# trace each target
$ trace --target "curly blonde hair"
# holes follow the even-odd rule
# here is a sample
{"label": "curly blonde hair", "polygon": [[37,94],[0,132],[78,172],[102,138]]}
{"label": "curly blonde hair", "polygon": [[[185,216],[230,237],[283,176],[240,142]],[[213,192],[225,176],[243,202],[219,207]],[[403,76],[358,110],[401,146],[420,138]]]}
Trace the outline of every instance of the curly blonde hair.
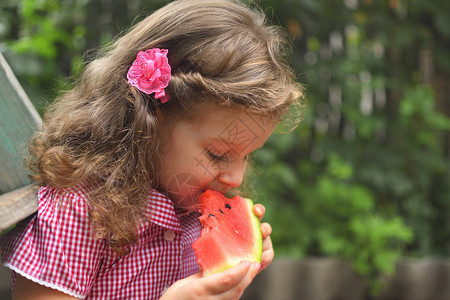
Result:
{"label": "curly blonde hair", "polygon": [[[28,164],[32,172],[31,178],[39,184],[60,188],[65,188],[84,182],[101,182],[88,199],[92,207],[90,217],[95,229],[96,237],[107,239],[117,251],[136,240],[136,226],[143,217],[147,203],[148,189],[157,187],[160,162],[158,143],[158,124],[154,113],[157,108],[164,114],[178,119],[191,117],[206,103],[216,103],[280,119],[290,106],[301,107],[302,91],[286,61],[290,46],[279,27],[267,25],[263,13],[234,1],[208,0],[182,0],[172,2],[144,19],[102,51],[96,59],[89,63],[73,89],[65,93],[50,106],[45,115],[43,128],[30,143]],[[139,51],[155,47],[168,49],[172,75],[167,91],[171,100],[165,104],[160,104],[151,96],[142,93],[127,83],[126,74]]]}

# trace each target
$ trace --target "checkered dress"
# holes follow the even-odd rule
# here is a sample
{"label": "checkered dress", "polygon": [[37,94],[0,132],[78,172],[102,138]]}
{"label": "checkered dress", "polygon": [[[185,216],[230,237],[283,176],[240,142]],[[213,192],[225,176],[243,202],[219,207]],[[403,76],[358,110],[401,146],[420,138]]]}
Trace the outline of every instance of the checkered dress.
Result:
{"label": "checkered dress", "polygon": [[78,298],[87,299],[158,299],[163,291],[174,282],[199,271],[191,245],[201,232],[197,213],[188,214],[185,210],[175,208],[167,197],[154,190],[149,193],[149,204],[147,210],[147,219],[138,228],[138,242],[131,246],[129,254],[121,256],[114,252],[106,241],[92,238],[92,228],[88,218],[89,206],[87,199],[88,190],[81,185],[74,188],[59,190],[43,186],[39,191],[39,208],[37,214],[21,223],[13,230],[1,238],[0,243],[2,262],[13,271],[13,278],[18,274],[42,285],[53,288]]}

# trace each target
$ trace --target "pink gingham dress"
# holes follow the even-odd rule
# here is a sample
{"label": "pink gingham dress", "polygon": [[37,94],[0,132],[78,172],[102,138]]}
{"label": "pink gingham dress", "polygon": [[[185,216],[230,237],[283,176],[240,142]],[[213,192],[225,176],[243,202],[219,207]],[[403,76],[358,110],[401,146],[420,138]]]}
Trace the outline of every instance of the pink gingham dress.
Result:
{"label": "pink gingham dress", "polygon": [[198,220],[198,213],[188,213],[184,210],[174,207],[170,199],[155,190],[149,192],[149,204],[147,210],[147,220],[140,225],[138,231],[138,243],[131,245],[129,254],[121,256],[114,252],[104,240],[94,239],[88,217],[89,207],[87,200],[88,191],[85,186],[79,185],[73,188],[59,190],[48,187],[41,187],[38,193],[39,199],[39,208],[37,214],[30,219],[20,223],[16,228],[1,238],[0,243],[2,262],[12,270],[13,278],[18,274],[42,285],[53,288],[75,297],[83,299],[158,299],[163,291],[176,281],[197,272],[199,268],[191,245],[194,240],[198,238],[201,226]]}

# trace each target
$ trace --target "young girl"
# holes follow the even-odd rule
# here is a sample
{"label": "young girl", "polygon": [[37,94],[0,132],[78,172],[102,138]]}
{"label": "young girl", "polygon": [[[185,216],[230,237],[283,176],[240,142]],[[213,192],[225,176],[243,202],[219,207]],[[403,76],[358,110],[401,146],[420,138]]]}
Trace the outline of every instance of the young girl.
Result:
{"label": "young girl", "polygon": [[[270,238],[271,228],[267,223],[260,224],[264,236],[262,264],[244,262],[224,272],[202,278],[191,245],[199,235],[200,227],[197,201],[200,193],[207,189],[228,193],[242,183],[249,154],[262,146],[288,108],[299,103],[301,91],[284,59],[287,45],[279,29],[265,24],[263,15],[235,2],[215,0],[174,1],[146,18],[117,40],[96,59],[88,64],[76,86],[55,102],[45,115],[43,128],[31,141],[29,165],[33,173],[32,177],[40,186],[38,212],[1,239],[2,261],[12,270],[14,281],[14,294],[17,299],[178,299],[238,299],[259,271],[271,263],[274,254]],[[256,205],[254,211],[260,219],[264,214],[264,206]]]}

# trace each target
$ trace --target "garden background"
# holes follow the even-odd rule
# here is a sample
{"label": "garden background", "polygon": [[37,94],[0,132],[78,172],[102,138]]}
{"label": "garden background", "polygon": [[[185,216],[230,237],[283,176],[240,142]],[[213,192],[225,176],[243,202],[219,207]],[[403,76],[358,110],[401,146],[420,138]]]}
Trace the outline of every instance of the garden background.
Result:
{"label": "garden background", "polygon": [[[267,207],[266,219],[273,227],[272,237],[277,256],[301,259],[308,257],[332,257],[349,261],[354,271],[368,281],[368,298],[383,290],[387,276],[394,275],[396,262],[400,259],[449,258],[450,246],[450,0],[266,0],[256,2],[266,13],[270,22],[285,27],[293,43],[292,66],[306,90],[307,107],[301,124],[291,132],[274,134],[265,146],[253,156],[254,166],[250,181],[256,199]],[[77,76],[99,48],[121,32],[167,2],[159,0],[20,0],[0,0],[0,49],[40,113],[61,91],[71,86],[70,76]]]}

